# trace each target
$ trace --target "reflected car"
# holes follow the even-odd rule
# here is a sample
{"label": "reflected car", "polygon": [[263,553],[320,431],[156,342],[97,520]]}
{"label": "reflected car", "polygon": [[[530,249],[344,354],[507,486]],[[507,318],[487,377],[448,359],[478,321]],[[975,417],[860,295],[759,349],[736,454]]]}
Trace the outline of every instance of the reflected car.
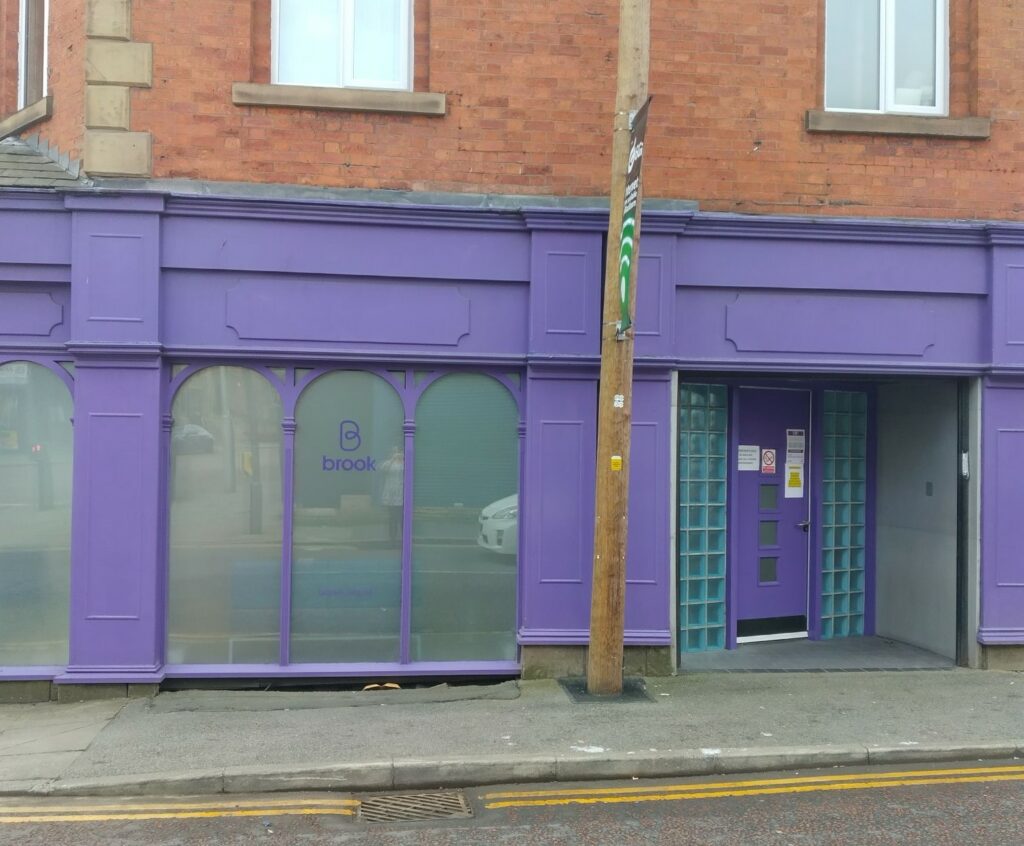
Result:
{"label": "reflected car", "polygon": [[172,434],[172,448],[177,454],[196,453],[211,453],[214,448],[214,436],[204,428],[196,424],[185,424],[175,428]]}
{"label": "reflected car", "polygon": [[477,542],[479,546],[499,554],[516,555],[518,550],[518,495],[512,495],[489,504],[481,511],[479,519],[480,531]]}

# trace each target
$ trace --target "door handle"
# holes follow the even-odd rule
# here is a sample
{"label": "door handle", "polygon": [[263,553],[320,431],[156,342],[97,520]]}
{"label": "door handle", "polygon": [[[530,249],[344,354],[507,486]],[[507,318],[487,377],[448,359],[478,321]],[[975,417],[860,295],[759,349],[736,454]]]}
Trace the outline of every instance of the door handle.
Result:
{"label": "door handle", "polygon": [[803,530],[804,533],[808,533],[810,524],[810,520],[805,520],[797,523],[796,525]]}

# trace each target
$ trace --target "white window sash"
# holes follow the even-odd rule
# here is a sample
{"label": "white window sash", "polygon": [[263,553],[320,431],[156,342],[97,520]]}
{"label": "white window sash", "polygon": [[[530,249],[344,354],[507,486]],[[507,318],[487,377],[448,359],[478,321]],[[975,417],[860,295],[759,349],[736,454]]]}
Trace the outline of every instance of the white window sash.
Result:
{"label": "white window sash", "polygon": [[[350,0],[337,0],[341,7],[342,17],[342,41],[339,57],[340,64],[339,75],[343,87],[377,88],[395,90],[412,90],[413,44],[412,32],[413,12],[413,0],[405,0],[402,5],[399,31],[396,36],[402,48],[400,52],[399,80],[356,79],[354,71],[354,3]],[[271,27],[271,81],[279,85],[280,75],[280,27],[281,5],[280,0],[273,0]]]}
{"label": "white window sash", "polygon": [[947,0],[935,0],[935,61],[934,76],[935,106],[896,105],[895,54],[895,12],[896,0],[882,0],[885,25],[882,29],[882,43],[880,52],[883,57],[882,94],[880,101],[888,113],[915,115],[942,116],[948,114],[948,67],[949,63],[948,8]]}
{"label": "white window sash", "polygon": [[370,78],[358,78],[355,73],[354,65],[355,23],[355,3],[351,0],[340,0],[343,4],[343,45],[341,53],[343,86],[390,89],[395,90],[411,90],[412,86],[411,76],[413,40],[410,33],[411,25],[413,0],[403,0],[401,7],[399,29],[397,36],[398,43],[405,46],[399,53],[400,62],[398,80],[377,80]]}
{"label": "white window sash", "polygon": [[28,105],[25,101],[26,97],[27,75],[27,27],[28,23],[27,16],[27,0],[19,0],[18,25],[18,66],[17,89],[17,107],[19,111]]}
{"label": "white window sash", "polygon": [[[949,44],[948,0],[934,0],[936,20],[935,35],[935,67],[934,72],[935,106],[918,106],[896,105],[895,88],[895,0],[878,0],[880,11],[880,38],[879,53],[881,66],[879,76],[879,109],[858,109],[833,106],[828,103],[826,92],[825,110],[864,114],[899,114],[933,116],[944,116],[948,114]],[[827,61],[825,91],[828,92]]]}

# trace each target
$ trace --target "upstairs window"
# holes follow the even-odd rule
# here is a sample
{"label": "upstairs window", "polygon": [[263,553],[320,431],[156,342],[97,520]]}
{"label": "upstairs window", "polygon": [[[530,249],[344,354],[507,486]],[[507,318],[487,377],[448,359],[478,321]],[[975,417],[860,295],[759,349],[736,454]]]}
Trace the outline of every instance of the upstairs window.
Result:
{"label": "upstairs window", "polygon": [[825,108],[831,110],[929,115],[946,115],[948,99],[948,19],[947,0],[826,0],[825,89]]}
{"label": "upstairs window", "polygon": [[47,64],[47,38],[48,0],[19,0],[18,59],[18,109],[25,108],[46,96],[47,90],[46,72]]}
{"label": "upstairs window", "polygon": [[273,0],[273,82],[280,84],[410,90],[412,77],[412,0]]}

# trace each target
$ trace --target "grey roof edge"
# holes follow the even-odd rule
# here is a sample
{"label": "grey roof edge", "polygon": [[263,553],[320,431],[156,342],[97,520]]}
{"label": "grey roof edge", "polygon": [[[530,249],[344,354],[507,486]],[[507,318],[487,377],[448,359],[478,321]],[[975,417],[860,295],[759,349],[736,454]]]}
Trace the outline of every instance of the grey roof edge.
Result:
{"label": "grey roof edge", "polygon": [[[529,195],[417,191],[374,189],[331,188],[274,183],[223,182],[183,179],[94,178],[91,182],[96,189],[123,192],[163,193],[172,195],[274,200],[318,200],[416,206],[452,207],[510,211],[526,209],[565,209],[594,210],[608,207],[608,197],[579,196]],[[694,211],[699,208],[696,200],[644,199],[644,209],[664,211]]]}
{"label": "grey roof edge", "polygon": [[38,133],[33,133],[19,139],[37,152],[45,156],[58,165],[71,176],[76,179],[81,178],[81,161],[77,159],[72,159],[68,153],[61,153],[58,147],[45,139]]}

